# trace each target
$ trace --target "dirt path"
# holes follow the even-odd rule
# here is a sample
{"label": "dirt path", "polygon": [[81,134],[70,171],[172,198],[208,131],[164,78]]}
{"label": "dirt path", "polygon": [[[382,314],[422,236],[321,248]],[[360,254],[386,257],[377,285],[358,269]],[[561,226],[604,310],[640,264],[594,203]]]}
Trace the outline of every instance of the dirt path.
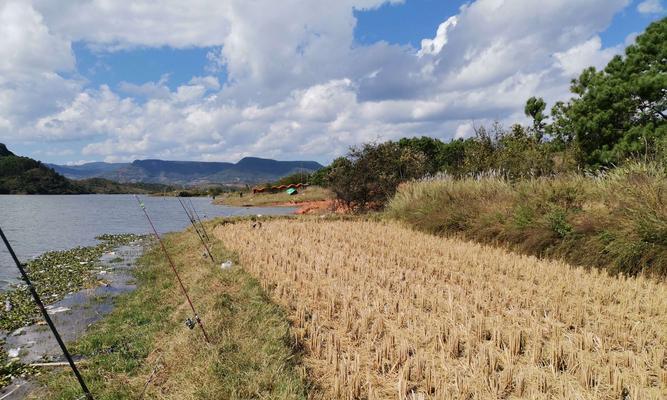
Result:
{"label": "dirt path", "polygon": [[429,398],[474,398],[481,399],[516,398],[586,399],[599,398],[667,398],[667,285],[640,278],[616,279],[596,271],[591,272],[475,244],[417,233],[394,224],[355,221],[309,221],[269,221],[256,230],[248,222],[221,226],[214,232],[230,250],[239,251],[241,263],[255,275],[272,297],[289,311],[292,338],[306,349],[305,362],[313,380],[326,391],[326,398],[403,398],[413,393]]}

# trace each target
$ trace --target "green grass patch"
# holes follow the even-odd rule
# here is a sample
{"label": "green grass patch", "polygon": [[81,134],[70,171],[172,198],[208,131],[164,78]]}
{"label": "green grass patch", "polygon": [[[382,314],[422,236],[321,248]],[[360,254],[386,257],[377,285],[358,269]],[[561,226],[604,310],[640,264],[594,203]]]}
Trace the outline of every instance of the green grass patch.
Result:
{"label": "green grass patch", "polygon": [[[281,309],[269,300],[258,283],[239,266],[224,271],[202,258],[199,240],[190,229],[183,233],[168,235],[166,242],[212,341],[211,345],[204,344],[199,328],[189,330],[183,322],[191,314],[163,255],[157,247],[149,249],[139,260],[135,272],[138,285],[136,291],[118,297],[115,310],[88,331],[84,337],[72,346],[73,352],[84,357],[83,375],[97,399],[137,399],[144,393],[146,398],[201,399],[307,399],[308,387],[303,369],[299,367],[299,355],[291,345],[288,333],[289,325]],[[42,376],[43,389],[34,398],[65,399],[76,398],[80,391],[69,370]],[[232,254],[226,253],[218,241],[212,245],[217,260],[236,259]]]}

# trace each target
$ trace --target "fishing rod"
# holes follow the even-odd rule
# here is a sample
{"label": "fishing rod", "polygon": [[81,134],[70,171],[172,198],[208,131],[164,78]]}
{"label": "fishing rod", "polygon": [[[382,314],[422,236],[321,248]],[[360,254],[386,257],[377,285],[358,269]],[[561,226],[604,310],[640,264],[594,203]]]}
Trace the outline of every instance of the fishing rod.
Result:
{"label": "fishing rod", "polygon": [[186,214],[187,214],[190,221],[195,223],[196,230],[201,234],[203,238],[206,238],[208,242],[208,239],[201,229],[199,228],[201,228],[197,223],[193,209],[194,208],[191,208],[192,203],[188,204],[187,202],[183,201],[186,210]]}
{"label": "fishing rod", "polygon": [[34,300],[41,312],[72,370],[82,390],[85,395],[86,399],[90,400],[94,399],[77,368],[75,363],[49,315],[37,292],[7,238],[0,227],[0,235],[4,243],[20,272],[22,277],[28,288]]}
{"label": "fishing rod", "polygon": [[199,230],[192,215],[190,215],[190,214],[182,200],[178,197],[177,198],[178,200],[184,210],[201,241],[205,248],[208,255],[214,264],[216,263],[216,262],[207,244]]}
{"label": "fishing rod", "polygon": [[210,238],[200,217],[196,210],[196,209],[191,199],[188,199],[189,202],[192,210],[197,219],[198,220],[203,233],[207,240],[208,241],[210,242]]}
{"label": "fishing rod", "polygon": [[201,234],[198,227],[194,222],[194,216],[192,215],[190,210],[186,207],[184,201],[183,203],[179,196],[177,198],[182,207],[186,213],[186,215],[190,221],[198,235],[202,235]]}
{"label": "fishing rod", "polygon": [[[165,255],[179,283],[181,289],[194,315],[195,320],[201,329],[207,343],[211,343],[201,320],[198,315],[176,268],[175,265],[153,223],[148,214],[144,204],[136,194],[135,196],[149,223],[155,235],[158,240]],[[194,324],[189,318],[186,323],[191,330]]]}

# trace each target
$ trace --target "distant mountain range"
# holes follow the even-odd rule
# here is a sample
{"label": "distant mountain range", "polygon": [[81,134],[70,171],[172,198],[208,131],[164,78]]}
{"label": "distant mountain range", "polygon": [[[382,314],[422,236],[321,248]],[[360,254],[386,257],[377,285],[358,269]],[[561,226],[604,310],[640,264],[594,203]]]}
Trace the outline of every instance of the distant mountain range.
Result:
{"label": "distant mountain range", "polygon": [[96,162],[73,166],[51,164],[47,165],[68,178],[77,180],[93,178],[103,178],[122,183],[155,183],[175,185],[229,184],[252,184],[275,181],[285,176],[300,172],[312,172],[324,167],[315,161],[280,161],[251,157],[246,157],[236,163],[220,162],[171,161],[149,159],[145,160],[137,160],[131,163],[112,163]]}
{"label": "distant mountain range", "polygon": [[4,144],[0,143],[0,194],[83,194],[98,193],[107,194],[130,193],[160,193],[175,190],[171,186],[151,183],[120,183],[102,178],[91,178],[80,180],[71,180],[60,174],[50,167],[36,160],[26,157],[18,156],[8,150]]}
{"label": "distant mountain range", "polygon": [[206,184],[216,184],[239,185],[272,182],[297,172],[311,172],[322,168],[321,164],[311,161],[280,161],[250,157],[246,157],[236,163],[147,160],[137,160],[131,163],[108,163],[98,162],[72,166],[45,164],[27,157],[18,156],[11,152],[4,144],[0,143],[0,194],[67,194],[90,193],[146,193],[170,191],[174,189],[172,185],[196,186]]}

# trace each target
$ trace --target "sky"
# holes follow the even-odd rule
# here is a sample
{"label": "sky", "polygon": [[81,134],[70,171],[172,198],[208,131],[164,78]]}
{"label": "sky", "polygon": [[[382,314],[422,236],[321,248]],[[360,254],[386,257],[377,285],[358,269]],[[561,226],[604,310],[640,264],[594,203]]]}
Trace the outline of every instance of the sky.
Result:
{"label": "sky", "polygon": [[16,153],[49,162],[73,165],[91,161],[123,162],[146,158],[234,162],[247,155],[285,160],[314,160],[325,163],[345,153],[350,145],[424,135],[446,140],[471,136],[474,127],[498,121],[507,126],[526,122],[522,107],[530,96],[542,96],[549,104],[570,98],[569,82],[588,66],[603,67],[614,55],[621,54],[650,23],[667,16],[665,0],[540,0],[486,0],[189,0],[145,0],[126,2],[111,0],[0,0],[0,140]]}

